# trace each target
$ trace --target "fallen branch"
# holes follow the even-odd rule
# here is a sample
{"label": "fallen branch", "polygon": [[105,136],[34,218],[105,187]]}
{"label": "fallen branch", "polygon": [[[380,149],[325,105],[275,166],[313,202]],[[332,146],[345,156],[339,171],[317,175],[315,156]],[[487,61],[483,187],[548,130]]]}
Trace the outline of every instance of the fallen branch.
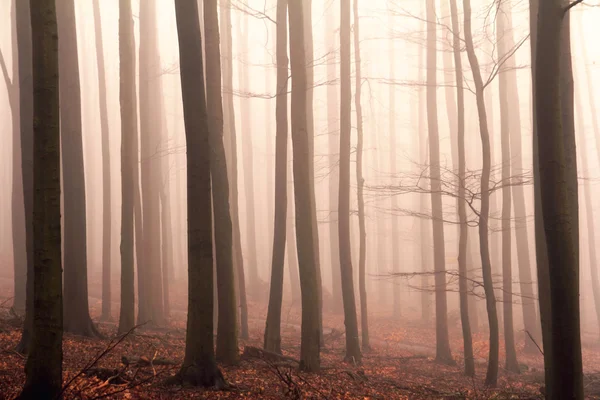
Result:
{"label": "fallen branch", "polygon": [[157,366],[162,365],[179,365],[179,363],[175,361],[163,358],[157,358],[149,359],[145,356],[139,357],[132,357],[122,356],[121,361],[124,365],[129,366],[129,365],[134,366],[139,366],[141,367],[155,365]]}
{"label": "fallen branch", "polygon": [[241,357],[248,358],[256,358],[265,360],[273,362],[290,361],[299,364],[301,363],[299,361],[291,357],[272,352],[252,346],[245,346],[244,351]]}

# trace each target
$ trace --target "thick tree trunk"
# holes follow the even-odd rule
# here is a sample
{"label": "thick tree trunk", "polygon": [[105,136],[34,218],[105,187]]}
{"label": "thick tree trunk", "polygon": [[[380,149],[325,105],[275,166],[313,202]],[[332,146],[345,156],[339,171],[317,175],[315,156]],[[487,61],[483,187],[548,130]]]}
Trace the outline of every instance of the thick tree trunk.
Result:
{"label": "thick tree trunk", "polygon": [[81,101],[75,7],[74,0],[58,1],[56,7],[60,40],[59,51],[59,65],[61,78],[59,82],[60,97],[63,101],[60,110],[61,119],[60,124],[63,173],[64,247],[64,331],[85,336],[97,336],[98,332],[92,322],[89,314],[88,299],[86,215],[86,201],[82,133]]}
{"label": "thick tree trunk", "polygon": [[231,0],[222,0],[220,18],[222,34],[221,51],[223,59],[222,69],[223,79],[224,143],[226,147],[228,174],[230,186],[233,251],[233,260],[239,298],[240,316],[240,338],[245,339],[249,338],[248,327],[248,318],[244,262],[242,249],[239,216],[237,150],[237,144],[233,95],[232,33],[231,10]]}
{"label": "thick tree trunk", "polygon": [[31,310],[34,315],[30,353],[26,363],[26,383],[18,399],[56,398],[60,393],[62,386],[62,363],[63,309],[61,255],[60,175],[60,151],[59,70],[58,41],[55,1],[37,1],[35,7],[31,7],[33,86],[33,106],[34,136],[33,171],[35,196],[33,200],[34,254],[33,294],[34,306]]}
{"label": "thick tree trunk", "polygon": [[284,269],[286,243],[287,209],[287,168],[288,120],[287,116],[288,110],[288,97],[287,93],[288,87],[287,26],[287,0],[277,0],[277,33],[276,38],[277,76],[276,99],[276,157],[275,180],[275,207],[272,264],[269,301],[264,340],[264,349],[276,353],[281,353],[281,314],[283,295]]}
{"label": "thick tree trunk", "polygon": [[351,139],[351,80],[350,76],[351,62],[351,34],[350,30],[351,22],[351,5],[349,1],[341,1],[341,19],[340,32],[341,43],[340,52],[341,57],[340,72],[341,90],[340,101],[340,177],[338,210],[339,214],[338,221],[340,252],[340,262],[344,311],[345,336],[346,340],[346,353],[345,360],[349,362],[360,362],[361,358],[356,309],[351,251],[350,230],[350,161]]}
{"label": "thick tree trunk", "polygon": [[93,0],[93,10],[95,33],[95,45],[98,76],[99,96],[101,141],[102,145],[102,202],[103,206],[102,211],[102,310],[101,319],[107,321],[112,320],[111,309],[112,290],[111,289],[111,188],[109,136],[105,72],[103,40],[99,0]]}
{"label": "thick tree trunk", "polygon": [[[512,117],[508,89],[508,69],[499,73],[500,120],[501,150],[501,175],[504,184],[501,190],[502,196],[501,230],[502,246],[502,293],[504,325],[505,365],[506,370],[516,373],[520,372],[515,346],[513,317],[512,274],[512,249],[511,218],[512,214],[511,203],[511,187],[507,185],[511,178],[511,150],[510,146],[511,122]],[[498,59],[501,60],[510,57],[509,53],[511,49],[505,35],[513,33],[507,31],[505,24],[506,12],[501,2],[498,7],[498,14],[496,20],[496,35],[498,39]]]}
{"label": "thick tree trunk", "polygon": [[120,67],[120,100],[121,122],[121,173],[122,177],[121,186],[122,193],[121,216],[121,293],[119,324],[118,331],[123,334],[133,328],[135,324],[134,263],[134,195],[136,177],[134,173],[137,163],[137,155],[134,151],[138,133],[137,116],[137,98],[135,78],[135,40],[133,30],[133,19],[131,5],[131,0],[119,0],[119,45]]}
{"label": "thick tree trunk", "polygon": [[359,27],[358,0],[354,0],[353,6],[354,20],[354,25],[353,29],[354,37],[355,61],[355,102],[357,126],[356,168],[358,213],[359,227],[359,283],[360,305],[362,350],[370,350],[369,338],[367,296],[366,279],[366,260],[367,238],[365,216],[364,187],[363,166],[363,122],[361,98],[362,83],[361,68],[360,38]]}
{"label": "thick tree trunk", "polygon": [[458,192],[459,237],[458,256],[459,282],[459,296],[461,323],[462,327],[465,369],[465,375],[473,377],[475,372],[472,337],[469,313],[467,256],[468,232],[467,216],[466,212],[464,179],[466,171],[465,124],[465,115],[463,78],[460,32],[457,7],[455,1],[447,0],[450,5],[453,36],[453,47],[455,80],[457,87],[456,94],[457,106],[456,110],[457,124],[456,134],[457,142],[457,161],[459,185]]}
{"label": "thick tree trunk", "polygon": [[197,73],[203,69],[202,43],[197,1],[193,0],[175,0],[175,6],[179,44],[180,68],[187,150],[188,211],[188,313],[185,358],[177,378],[186,383],[198,386],[222,388],[226,383],[216,364],[213,339],[213,266],[212,241],[211,190],[210,135],[204,84],[204,78]]}
{"label": "thick tree trunk", "polygon": [[427,35],[427,109],[429,140],[429,148],[431,179],[431,191],[434,258],[436,309],[436,360],[443,363],[454,364],[450,348],[448,332],[446,280],[444,230],[442,207],[440,172],[440,145],[438,127],[436,83],[437,79],[437,60],[436,37],[435,0],[427,0],[426,5]]}
{"label": "thick tree trunk", "polygon": [[204,18],[206,62],[207,91],[211,154],[211,168],[215,239],[217,270],[218,316],[216,355],[218,360],[231,364],[236,363],[238,358],[237,323],[237,306],[235,292],[235,282],[232,249],[232,224],[229,197],[230,191],[227,170],[226,155],[223,140],[223,112],[221,88],[221,67],[219,43],[220,42],[217,0],[206,0],[204,4]]}
{"label": "thick tree trunk", "polygon": [[312,219],[314,203],[311,199],[311,170],[309,166],[313,161],[310,157],[310,141],[307,117],[307,75],[305,49],[304,21],[302,0],[290,0],[288,6],[290,41],[290,59],[292,82],[292,112],[291,117],[292,127],[294,191],[296,215],[296,230],[302,301],[302,317],[300,363],[300,369],[311,372],[317,372],[320,368],[320,341],[319,316],[320,312],[319,301],[314,300],[319,298],[318,273],[316,262],[318,255],[315,245],[314,234],[316,230]]}
{"label": "thick tree trunk", "polygon": [[139,306],[138,323],[149,322],[154,325],[162,325],[165,319],[161,269],[160,210],[161,159],[155,155],[161,144],[162,122],[160,97],[162,93],[160,85],[161,74],[156,27],[156,0],[148,0],[140,3],[139,21],[140,29],[139,60],[140,64],[139,79],[139,94],[141,153],[141,192],[142,200],[143,236],[144,260],[143,264],[138,263],[139,270],[140,280],[144,287],[139,294]]}
{"label": "thick tree trunk", "polygon": [[481,207],[479,217],[479,235],[481,260],[489,328],[489,350],[488,367],[486,375],[486,385],[494,387],[497,383],[499,356],[499,340],[498,321],[491,266],[490,260],[488,236],[489,230],[488,220],[489,216],[489,200],[491,160],[491,151],[490,140],[484,95],[485,88],[474,47],[471,29],[471,9],[470,0],[463,0],[465,39],[467,53],[475,85],[482,149],[483,163],[480,186],[481,196]]}

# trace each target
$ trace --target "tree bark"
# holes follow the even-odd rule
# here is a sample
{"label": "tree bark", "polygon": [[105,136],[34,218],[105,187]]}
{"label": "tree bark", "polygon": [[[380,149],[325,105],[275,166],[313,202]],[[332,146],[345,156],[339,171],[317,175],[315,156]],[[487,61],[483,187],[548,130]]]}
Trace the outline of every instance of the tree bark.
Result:
{"label": "tree bark", "polygon": [[317,372],[320,368],[320,357],[319,300],[319,293],[316,262],[318,253],[315,247],[314,235],[316,228],[312,219],[314,203],[311,199],[311,169],[309,165],[313,161],[310,157],[310,141],[307,114],[307,76],[305,46],[304,19],[302,0],[289,0],[288,7],[290,42],[290,60],[292,81],[291,114],[292,129],[294,189],[296,216],[296,231],[302,301],[302,317],[300,363],[300,369],[311,372]]}
{"label": "tree bark", "polygon": [[99,93],[100,125],[102,149],[102,202],[103,206],[102,211],[102,310],[101,319],[105,321],[112,320],[111,309],[112,292],[111,285],[111,188],[109,134],[108,121],[105,68],[104,59],[104,51],[99,0],[92,1],[93,8],[93,12],[95,32],[95,43],[98,78]]}
{"label": "tree bark", "polygon": [[60,42],[59,49],[59,65],[61,78],[59,82],[60,97],[62,100],[60,110],[60,120],[63,175],[64,241],[64,331],[90,337],[99,335],[89,315],[88,296],[86,216],[86,201],[82,133],[81,101],[75,5],[73,0],[60,0],[56,6]]}
{"label": "tree bark", "polygon": [[276,101],[276,157],[275,180],[275,211],[270,292],[264,340],[264,349],[281,355],[281,314],[283,295],[284,267],[286,242],[287,198],[287,174],[288,120],[287,116],[288,108],[287,94],[288,86],[287,27],[287,0],[277,0],[277,30],[276,38],[277,76]]}
{"label": "tree bark", "polygon": [[134,174],[137,164],[137,155],[134,151],[138,133],[137,114],[137,95],[135,79],[136,70],[135,65],[135,41],[133,29],[134,25],[131,6],[131,0],[119,0],[119,45],[120,67],[120,100],[121,122],[121,187],[122,193],[121,216],[121,243],[120,247],[121,255],[121,295],[118,333],[126,333],[135,326],[134,265],[134,183],[137,178]]}
{"label": "tree bark", "polygon": [[442,206],[440,171],[440,158],[437,107],[437,96],[436,92],[437,72],[436,28],[435,15],[435,0],[426,0],[427,40],[427,109],[429,140],[429,150],[431,177],[431,191],[434,258],[436,310],[436,360],[443,363],[454,364],[450,348],[448,332],[446,280],[444,230]]}
{"label": "tree bark", "polygon": [[59,75],[58,39],[55,2],[50,0],[36,2],[35,7],[31,7],[32,58],[33,74],[33,126],[34,147],[33,182],[35,194],[33,201],[34,228],[33,235],[34,256],[33,293],[33,320],[31,348],[26,363],[26,380],[23,390],[18,398],[23,399],[56,398],[60,393],[62,386],[62,353],[63,311],[61,249],[60,180],[60,146]]}
{"label": "tree bark", "polygon": [[489,202],[491,159],[491,151],[490,140],[484,95],[485,88],[474,47],[471,29],[471,9],[470,0],[463,0],[465,40],[469,62],[475,83],[475,87],[482,149],[483,163],[480,186],[481,196],[481,207],[479,217],[479,235],[481,260],[489,328],[489,352],[488,365],[485,384],[494,388],[497,384],[499,356],[499,343],[498,320],[490,259],[488,237],[489,227],[488,223],[489,213]]}
{"label": "tree bark", "polygon": [[186,383],[199,386],[222,388],[225,384],[224,378],[216,364],[213,339],[213,277],[212,228],[211,201],[211,156],[209,125],[205,95],[204,77],[197,72],[203,70],[202,43],[197,1],[193,0],[175,0],[175,6],[179,47],[181,83],[187,148],[188,210],[188,311],[185,358],[177,378]]}

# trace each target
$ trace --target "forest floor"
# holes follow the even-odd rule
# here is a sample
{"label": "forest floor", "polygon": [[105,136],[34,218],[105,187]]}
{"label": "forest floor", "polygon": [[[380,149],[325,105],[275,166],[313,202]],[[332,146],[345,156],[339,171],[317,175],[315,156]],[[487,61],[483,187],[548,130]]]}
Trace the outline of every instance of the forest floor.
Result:
{"label": "forest floor", "polygon": [[[183,357],[185,342],[185,299],[173,298],[171,322],[168,327],[159,329],[137,329],[118,341],[115,322],[97,324],[106,339],[93,339],[64,334],[64,397],[68,399],[186,399],[190,398],[223,399],[287,399],[542,399],[543,374],[541,354],[526,355],[523,351],[524,337],[519,340],[518,354],[523,373],[516,374],[501,370],[497,389],[485,388],[484,381],[487,353],[487,333],[474,333],[477,377],[473,379],[463,376],[462,348],[460,326],[451,327],[451,343],[457,366],[447,366],[434,362],[435,334],[431,327],[404,320],[397,320],[375,313],[370,318],[372,350],[365,352],[360,366],[344,363],[343,315],[325,315],[325,345],[321,354],[322,371],[316,375],[297,371],[297,364],[292,360],[273,361],[251,354],[242,356],[239,365],[221,367],[231,388],[222,391],[166,386],[165,379],[177,372]],[[24,357],[13,351],[20,338],[21,321],[9,313],[10,287],[2,287],[0,298],[0,378],[0,399],[12,399],[17,395],[25,380]],[[289,305],[284,306],[282,332],[282,350],[291,360],[299,357],[300,311]],[[240,341],[240,354],[249,346],[262,347],[266,304],[250,302],[250,339]],[[588,398],[600,398],[600,374],[595,372],[600,360],[600,348],[585,350],[586,392]],[[91,316],[97,321],[100,311],[100,300],[90,297]],[[115,315],[118,309],[116,302],[113,306]]]}

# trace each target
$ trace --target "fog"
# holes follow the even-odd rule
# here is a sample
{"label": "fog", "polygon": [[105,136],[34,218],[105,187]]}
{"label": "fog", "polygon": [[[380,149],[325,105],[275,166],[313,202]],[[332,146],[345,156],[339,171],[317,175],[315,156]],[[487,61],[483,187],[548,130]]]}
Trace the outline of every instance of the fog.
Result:
{"label": "fog", "polygon": [[[433,329],[435,317],[434,251],[432,235],[431,179],[428,134],[426,43],[427,31],[424,0],[372,0],[360,2],[361,100],[364,136],[363,164],[366,235],[366,285],[370,316],[420,322]],[[513,292],[514,332],[524,332],[522,282],[519,270],[524,254],[519,254],[514,212],[510,219],[512,287],[502,287],[502,186],[521,186],[524,192],[529,262],[535,299],[537,291],[533,183],[531,52],[529,40],[529,3],[521,0],[506,0],[504,7],[512,14],[512,26],[503,33],[512,35],[509,54],[499,54],[500,37],[496,34],[497,0],[473,0],[472,29],[475,52],[486,87],[484,92],[491,143],[491,187],[498,186],[490,195],[489,239],[491,263],[499,313],[502,320],[502,291]],[[276,2],[272,0],[231,0],[233,88],[237,146],[237,187],[239,195],[239,229],[249,305],[266,311],[271,277],[275,201],[276,83]],[[141,0],[132,0],[138,72],[146,67],[160,96],[155,112],[161,115],[158,144],[150,154],[140,150],[139,164],[156,163],[162,180],[153,184],[166,189],[167,201],[161,199],[161,213],[170,213],[170,241],[161,232],[160,250],[172,245],[172,267],[168,279],[173,319],[181,311],[187,288],[187,222],[186,145],[174,1],[156,0],[156,14],[157,66],[139,60],[140,31],[139,10]],[[340,113],[340,8],[335,0],[312,1],[314,149],[314,179],[324,313],[343,313],[339,279],[338,205]],[[575,91],[575,116],[578,153],[582,339],[600,335],[593,296],[589,250],[598,244],[589,240],[588,226],[599,227],[598,211],[584,206],[584,187],[591,191],[591,200],[600,197],[600,133],[593,99],[600,91],[600,47],[595,43],[599,36],[600,3],[587,1],[571,10],[571,46]],[[80,80],[87,228],[87,260],[90,307],[98,307],[102,299],[103,231],[103,181],[101,120],[95,26],[92,1],[75,1]],[[450,10],[446,1],[437,1],[435,27],[437,53],[436,87],[446,271],[458,271],[459,220],[455,180],[458,169],[452,147],[456,118],[456,87]],[[121,256],[121,114],[119,94],[119,0],[101,0],[100,7],[108,123],[110,168],[110,257],[112,316],[119,313]],[[482,149],[474,83],[464,41],[462,4],[458,4],[465,99],[466,191],[474,196],[466,208],[469,224],[468,263],[473,318],[485,327],[486,313],[478,235]],[[14,79],[16,46],[12,0],[0,0],[0,48],[5,64],[0,90],[0,131],[4,132],[0,155],[0,180],[6,189],[0,199],[0,277],[5,288],[11,288],[14,275],[11,185],[13,181],[13,121],[6,82]],[[508,181],[501,177],[502,159],[500,76],[514,71],[518,89],[518,103],[513,96],[508,105],[512,113],[518,108],[521,143],[519,154],[511,153],[512,175]],[[350,180],[350,236],[357,309],[359,302],[359,233],[356,164],[357,134],[354,42],[352,46],[352,116]],[[458,275],[447,275],[449,325],[460,329]],[[299,299],[292,296],[288,255],[285,259],[284,304],[300,308]],[[288,206],[293,206],[291,143],[288,139]],[[288,207],[287,224],[295,224],[294,210]],[[514,169],[517,157],[523,162],[521,170]],[[255,270],[260,281],[252,279]]]}

